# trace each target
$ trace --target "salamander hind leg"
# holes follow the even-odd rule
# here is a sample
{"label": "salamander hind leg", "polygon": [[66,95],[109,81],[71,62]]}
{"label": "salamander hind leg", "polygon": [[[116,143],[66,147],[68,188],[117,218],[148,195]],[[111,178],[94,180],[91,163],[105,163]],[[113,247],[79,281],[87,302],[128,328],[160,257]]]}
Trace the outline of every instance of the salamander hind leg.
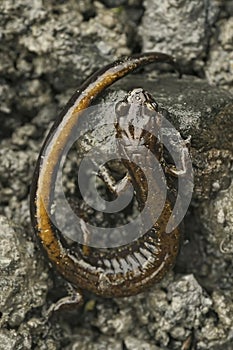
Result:
{"label": "salamander hind leg", "polygon": [[77,309],[82,306],[83,302],[83,296],[80,291],[77,291],[72,285],[68,284],[68,293],[70,294],[60,299],[56,302],[51,305],[45,312],[43,317],[47,320],[51,318],[54,314],[60,311],[71,311],[75,309]]}

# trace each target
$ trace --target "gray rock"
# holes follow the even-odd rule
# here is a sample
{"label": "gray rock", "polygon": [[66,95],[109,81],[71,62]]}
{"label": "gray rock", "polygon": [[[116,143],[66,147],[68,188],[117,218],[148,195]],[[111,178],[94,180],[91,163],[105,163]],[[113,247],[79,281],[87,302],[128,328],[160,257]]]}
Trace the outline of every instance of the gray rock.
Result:
{"label": "gray rock", "polygon": [[[232,183],[228,188],[217,193],[215,197],[201,203],[198,208],[198,213],[201,220],[201,229],[203,233],[207,256],[205,260],[206,272],[203,277],[203,283],[208,290],[216,291],[215,290],[218,284],[220,297],[232,300],[232,282],[233,273],[231,264],[233,252],[232,211],[233,213],[232,188]],[[208,281],[205,280],[208,274]],[[214,259],[210,259],[211,255]]]}
{"label": "gray rock", "polygon": [[200,72],[204,65],[204,59],[206,56],[211,27],[214,23],[220,11],[217,1],[210,2],[201,0],[190,1],[186,0],[172,1],[174,0],[166,0],[161,3],[159,0],[152,1],[148,0],[143,3],[146,10],[139,31],[142,37],[143,51],[159,51],[171,53],[179,59],[185,65],[184,69],[193,69]]}
{"label": "gray rock", "polygon": [[131,336],[127,336],[124,341],[126,349],[129,350],[135,350],[139,349],[146,350],[160,350],[158,349],[160,348],[153,344],[136,338]]}
{"label": "gray rock", "polygon": [[231,349],[233,341],[232,258],[232,164],[233,154],[232,95],[208,84],[207,81],[185,76],[180,80],[174,75],[134,75],[121,81],[105,93],[100,102],[117,101],[124,96],[126,90],[135,86],[141,86],[151,92],[161,107],[168,111],[167,117],[186,139],[191,134],[191,153],[195,174],[195,183],[193,200],[185,221],[184,239],[175,269],[168,274],[161,283],[137,296],[120,299],[102,299],[86,294],[84,308],[70,312],[62,312],[48,321],[43,318],[44,311],[65,292],[65,284],[57,276],[48,274],[48,264],[32,240],[28,206],[28,194],[34,165],[43,139],[58,112],[81,82],[93,71],[123,54],[129,54],[133,48],[140,48],[139,32],[142,38],[143,50],[155,49],[175,54],[181,61],[185,72],[206,73],[208,80],[229,89],[232,83],[231,65],[232,39],[231,1],[219,7],[219,1],[177,1],[167,0],[162,3],[156,0],[144,2],[145,12],[139,29],[136,24],[143,10],[140,0],[127,1],[129,8],[106,9],[101,3],[87,0],[59,2],[35,2],[6,0],[0,3],[0,112],[0,143],[0,212],[9,218],[0,217],[0,349],[73,350],[128,349],[175,350],[190,342],[199,349],[208,350]]}
{"label": "gray rock", "polygon": [[76,334],[74,338],[75,339],[76,339],[72,345],[73,346],[69,346],[64,350],[102,350],[109,349],[122,350],[122,342],[116,339],[108,337],[102,336],[101,336],[97,339],[93,339],[93,333],[92,335],[90,331],[89,333],[85,332],[87,333]]}
{"label": "gray rock", "polygon": [[[116,87],[120,86],[125,89],[142,86],[152,94],[161,107],[167,110],[170,114],[169,120],[180,132],[183,138],[191,137],[191,148],[190,152],[195,169],[194,196],[200,199],[208,198],[220,190],[224,190],[228,188],[232,177],[231,168],[233,147],[232,142],[233,137],[232,114],[233,99],[231,94],[210,86],[202,80],[189,77],[184,77],[180,80],[176,78],[157,77],[156,80],[149,80],[135,76],[126,78],[123,84],[117,82]],[[112,100],[121,98],[121,95],[113,95],[110,96]],[[221,132],[224,137],[219,137]]]}
{"label": "gray rock", "polygon": [[[83,318],[83,331],[87,332],[90,325],[104,336],[104,340],[100,337],[97,343],[100,348],[105,341],[114,335],[113,343],[108,343],[109,349],[119,346],[118,342],[120,338],[125,347],[139,349],[141,345],[151,350],[159,345],[161,349],[180,349],[183,343],[190,338],[194,338],[200,349],[208,349],[209,343],[213,347],[219,343],[226,344],[231,336],[231,329],[232,325],[229,317],[231,305],[229,295],[232,289],[231,267],[228,255],[220,253],[219,248],[211,237],[212,233],[206,232],[205,225],[209,222],[204,218],[208,217],[210,222],[216,215],[211,209],[216,203],[218,196],[229,205],[229,197],[225,195],[229,189],[229,181],[220,182],[223,177],[231,179],[232,142],[232,96],[228,93],[213,87],[199,79],[193,79],[186,77],[180,80],[175,77],[159,77],[151,80],[142,75],[127,78],[105,93],[102,102],[117,101],[124,96],[124,91],[131,87],[142,86],[154,96],[158,104],[170,112],[169,118],[181,132],[184,138],[191,134],[191,152],[195,166],[195,183],[193,208],[191,210],[195,213],[194,217],[200,217],[199,208],[206,208],[209,213],[203,213],[196,226],[187,219],[186,239],[190,241],[184,248],[183,257],[177,265],[176,275],[171,274],[167,276],[161,284],[153,287],[151,291],[139,296],[111,301],[99,300],[92,305],[91,314],[88,306],[84,311]],[[214,290],[219,281],[226,287],[227,291],[222,293],[221,297],[227,300],[221,312],[222,321],[214,326],[220,307],[206,292],[202,285],[208,290]],[[95,349],[96,343],[92,345],[86,339],[84,343],[87,349]],[[201,284],[187,272],[192,272],[203,282]],[[82,343],[77,339],[73,345],[77,349]],[[101,132],[95,129],[96,138],[100,137]],[[213,148],[215,157],[209,165]],[[80,327],[73,329],[75,335],[80,331]],[[207,253],[200,257],[200,251],[204,249]],[[212,207],[209,198],[214,195],[213,203]],[[185,270],[187,275],[183,277],[179,274]],[[229,218],[233,210],[229,206]],[[189,250],[193,252],[194,256],[189,256]],[[225,137],[219,137],[221,131]],[[228,130],[227,136],[223,130]],[[194,209],[198,203],[199,209]],[[218,264],[220,256],[222,263]],[[72,349],[70,344],[66,349]],[[211,261],[214,255],[215,262]],[[212,267],[212,273],[209,272]]]}
{"label": "gray rock", "polygon": [[23,116],[21,122],[39,111],[44,106],[54,101],[54,91],[62,93],[69,88],[74,89],[88,76],[97,68],[122,55],[129,54],[128,41],[133,29],[124,11],[114,11],[106,9],[98,1],[92,5],[96,18],[91,18],[87,21],[83,19],[83,10],[89,6],[86,2],[83,9],[81,4],[70,1],[66,3],[52,4],[38,1],[34,4],[25,0],[21,0],[16,3],[12,0],[0,2],[0,16],[1,34],[0,49],[1,53],[0,64],[0,75],[1,79],[0,110],[7,117],[3,119],[3,125],[11,131],[12,126],[15,116],[15,106],[17,106],[17,112]]}
{"label": "gray rock", "polygon": [[[113,300],[98,300],[90,299],[83,311],[60,317],[56,332],[63,332],[69,344],[66,349],[82,348],[86,349],[117,348],[121,349],[122,344],[130,349],[134,346],[139,349],[142,344],[145,348],[179,349],[195,330],[194,334],[201,349],[207,349],[208,340],[214,347],[218,342],[215,335],[224,345],[224,339],[230,338],[231,321],[229,315],[231,306],[229,296],[232,286],[232,279],[229,274],[231,270],[223,270],[229,260],[226,254],[222,254],[203,256],[207,265],[207,272],[211,264],[216,278],[212,278],[213,274],[204,274],[202,269],[198,269],[204,260],[200,259],[199,265],[194,266],[196,256],[190,258],[185,248],[183,254],[184,263],[187,267],[177,265],[177,270],[175,275],[171,273],[158,285],[147,292],[135,297]],[[204,81],[184,77],[181,81],[175,77],[158,77],[154,79],[142,75],[127,78],[105,93],[103,101],[116,101],[122,98],[129,86],[142,86],[152,93],[161,107],[169,111],[169,118],[181,132],[184,138],[191,134],[192,145],[191,150],[194,161],[199,160],[195,166],[196,181],[195,194],[196,201],[205,198],[214,193],[223,198],[220,206],[229,201],[223,194],[228,185],[223,188],[219,180],[224,176],[230,176],[230,170],[229,166],[232,149],[232,145],[230,141],[232,110],[228,108],[225,113],[226,106],[231,104],[232,98],[230,94],[208,86]],[[40,332],[46,334],[48,325],[40,325],[41,314],[37,315],[34,322],[30,319],[25,323],[25,315],[29,310],[33,318],[34,301],[27,294],[31,292],[31,286],[25,278],[19,285],[24,284],[20,290],[20,294],[24,301],[20,303],[20,307],[11,304],[13,316],[5,299],[2,319],[3,325],[9,322],[13,328],[20,323],[20,329],[24,331],[25,339],[29,338],[30,342],[40,344],[38,348],[47,348],[37,339]],[[21,148],[22,133],[26,135],[25,139],[33,145],[32,151],[28,151],[29,158],[20,156],[22,170],[17,174],[19,183],[16,187],[20,187],[21,180],[26,177],[29,182],[29,175],[25,169],[29,160],[34,158],[37,140],[33,141],[35,137],[35,126],[44,130],[44,125],[38,124],[38,116],[36,116],[31,128],[25,127],[18,129],[14,137],[14,148]],[[8,229],[11,237],[5,236],[5,243],[2,248],[5,253],[2,263],[4,272],[9,264],[9,251],[16,263],[21,264],[19,247],[30,245],[33,250],[32,243],[22,242]],[[229,155],[225,158],[225,166],[217,168],[213,166],[208,172],[209,187],[202,181],[203,175],[202,164],[206,164],[208,152],[215,146],[219,151],[217,159],[221,160],[221,150],[225,147],[224,152],[228,151]],[[36,278],[37,288],[45,292],[49,285],[44,265],[35,265],[31,271],[32,264],[28,257],[25,268],[32,282],[35,275],[43,279]],[[198,225],[197,234],[190,224],[189,248],[198,254],[206,232],[203,228],[208,222],[203,215]],[[192,275],[187,275],[191,272],[203,280],[203,286],[211,285],[214,291],[218,282],[219,274],[223,277],[220,282],[226,286],[228,292],[222,292],[221,296],[225,303],[221,301],[221,309],[216,299],[211,299]],[[211,237],[212,233],[207,232],[204,243],[206,252],[210,255],[216,250],[216,243]],[[53,325],[45,340],[53,350],[61,348],[61,343],[53,337],[55,330]],[[3,161],[4,173],[2,179],[10,181],[8,163]],[[209,331],[215,322],[216,314],[221,313],[221,322],[213,328],[212,339]],[[220,131],[228,130],[230,140],[219,137]],[[12,193],[4,199],[9,201],[9,208],[13,208]],[[206,200],[204,208],[216,207]],[[45,304],[44,297],[37,301],[37,306]],[[5,149],[13,147],[5,140]],[[207,217],[215,217],[215,213],[208,212]],[[181,272],[186,269],[187,276],[182,277]],[[198,241],[197,249],[193,243],[193,239]],[[14,155],[8,151],[8,155],[11,160]],[[55,300],[58,296],[58,290],[55,289]],[[35,332],[30,337],[32,326]],[[218,120],[223,121],[220,129]],[[223,264],[218,263],[220,255]],[[221,225],[221,215],[217,215]],[[5,193],[7,185],[1,193]],[[16,342],[20,338],[16,334]],[[26,202],[23,198],[24,205],[26,209]],[[217,260],[212,261],[212,256]],[[61,339],[59,334],[56,339]]]}
{"label": "gray rock", "polygon": [[145,11],[139,31],[142,38],[143,51],[150,51],[154,50],[171,53],[180,60],[183,71],[190,72],[195,71],[199,74],[205,74],[208,80],[212,84],[216,84],[232,91],[233,82],[232,84],[233,70],[232,65],[233,39],[232,16],[232,1],[226,1],[224,4],[216,0],[212,1],[195,0],[191,2],[183,0],[179,1],[167,0],[162,2],[155,0],[153,1],[144,1]]}
{"label": "gray rock", "polygon": [[[23,228],[8,220],[0,215],[0,274],[1,272],[0,286],[0,349],[19,350],[32,349],[36,342],[39,344],[41,335],[45,334],[46,340],[44,339],[38,349],[58,349],[59,347],[51,336],[51,327],[47,324],[43,324],[43,319],[40,313],[37,312],[38,308],[42,308],[45,303],[46,294],[52,284],[48,277],[47,267],[40,253],[36,252],[34,245],[26,236]],[[55,335],[56,327],[52,331]],[[50,347],[48,344],[54,344]]]}
{"label": "gray rock", "polygon": [[5,330],[0,330],[0,349],[3,350],[3,349],[10,350],[14,349],[15,347],[17,335],[17,332],[13,330],[9,331]]}
{"label": "gray rock", "polygon": [[123,5],[124,5],[129,1],[127,0],[101,0],[101,1],[105,6],[110,7],[117,7]]}
{"label": "gray rock", "polygon": [[210,43],[211,47],[206,69],[206,75],[208,79],[211,84],[217,84],[222,86],[232,92],[233,90],[233,27],[233,17],[229,17],[228,19],[222,19],[216,23],[217,28],[215,36],[213,36]]}
{"label": "gray rock", "polygon": [[[34,245],[30,242],[26,240],[21,227],[17,227],[14,223],[10,223],[2,217],[0,217],[0,221],[1,229],[0,228],[1,241],[0,252],[1,284],[1,302],[0,307],[2,315],[1,320],[1,325],[5,325],[7,324],[11,327],[15,327],[20,325],[26,316],[26,313],[32,309],[43,305],[46,291],[47,291],[47,280],[48,276],[44,267],[42,259],[37,261],[34,251]],[[39,272],[38,267],[45,270],[43,273]]]}

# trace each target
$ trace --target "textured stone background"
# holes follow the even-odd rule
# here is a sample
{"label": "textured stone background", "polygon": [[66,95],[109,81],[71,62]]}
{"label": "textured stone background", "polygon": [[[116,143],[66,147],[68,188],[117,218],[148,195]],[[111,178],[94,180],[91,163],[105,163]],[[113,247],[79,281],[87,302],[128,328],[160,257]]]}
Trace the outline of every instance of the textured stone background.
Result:
{"label": "textured stone background", "polygon": [[[233,120],[233,60],[233,1],[215,0],[144,0],[105,0],[101,2],[86,0],[81,1],[1,0],[0,5],[0,237],[0,349],[37,349],[96,350],[107,349],[124,350],[209,349],[213,350],[232,349],[233,339],[233,240],[232,236],[233,216],[232,188]],[[104,300],[88,295],[83,308],[70,314],[64,312],[56,316],[49,322],[42,324],[42,314],[56,297],[65,293],[64,282],[52,273],[33,240],[28,208],[28,194],[35,161],[44,137],[58,112],[81,82],[92,72],[122,55],[151,50],[173,53],[180,61],[185,76],[180,82],[172,72],[164,76],[143,73],[134,79],[135,83],[142,85],[154,95],[161,106],[169,111],[172,121],[184,137],[192,136],[191,152],[195,173],[195,189],[192,204],[185,220],[185,237],[179,258],[175,268],[160,284],[138,296],[124,299]],[[126,79],[105,93],[104,101],[116,101],[133,79]]]}

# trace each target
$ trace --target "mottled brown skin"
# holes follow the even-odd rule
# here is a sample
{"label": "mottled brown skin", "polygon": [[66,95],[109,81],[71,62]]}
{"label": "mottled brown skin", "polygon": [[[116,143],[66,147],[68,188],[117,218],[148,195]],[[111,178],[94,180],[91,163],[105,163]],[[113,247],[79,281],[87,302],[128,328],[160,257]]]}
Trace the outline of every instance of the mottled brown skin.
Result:
{"label": "mottled brown skin", "polygon": [[[31,218],[35,233],[43,249],[49,260],[55,268],[77,291],[86,290],[105,297],[119,297],[132,295],[143,291],[156,282],[160,281],[166,273],[174,264],[179,248],[180,233],[178,228],[169,234],[165,232],[166,225],[172,213],[172,204],[168,199],[160,216],[151,229],[136,241],[122,247],[99,249],[80,245],[76,245],[75,251],[70,250],[61,238],[61,233],[54,227],[50,218],[51,206],[53,198],[54,183],[57,175],[57,170],[61,160],[61,155],[71,132],[78,122],[83,110],[88,107],[97,96],[109,86],[137,68],[152,62],[166,62],[175,66],[174,59],[170,56],[159,53],[148,53],[134,56],[110,64],[91,76],[72,97],[65,108],[52,127],[42,148],[37,163],[32,183],[30,201]],[[125,165],[128,171],[129,177],[136,191],[136,196],[139,206],[143,207],[146,199],[146,186],[142,180],[143,174],[135,172],[135,166],[126,161]],[[139,137],[143,137],[147,148],[152,151],[160,158],[162,150],[161,145],[157,139],[142,133]],[[129,125],[129,130],[123,130],[121,126],[121,116],[116,112],[120,116],[116,126],[116,137],[122,136],[134,139],[138,137]],[[145,105],[152,111],[157,113],[156,123],[158,123],[159,117],[156,104],[148,93],[142,92],[146,101],[140,101],[141,105]]]}

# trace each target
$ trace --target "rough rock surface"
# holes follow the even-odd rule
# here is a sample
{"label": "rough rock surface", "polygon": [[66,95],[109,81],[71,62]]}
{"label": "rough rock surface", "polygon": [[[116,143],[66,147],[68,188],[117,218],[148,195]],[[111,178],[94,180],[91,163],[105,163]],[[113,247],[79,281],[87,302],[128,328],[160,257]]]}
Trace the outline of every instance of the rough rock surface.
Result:
{"label": "rough rock surface", "polygon": [[210,42],[211,48],[207,65],[206,70],[206,75],[208,79],[211,84],[218,84],[233,91],[233,52],[232,48],[233,44],[233,16],[228,18],[219,20],[216,25],[217,29],[215,34]]}
{"label": "rough rock surface", "polygon": [[220,10],[216,1],[211,2],[212,6],[208,1],[196,0],[191,2],[180,0],[181,1],[166,0],[162,2],[146,0],[144,3],[146,10],[142,20],[140,31],[142,38],[144,51],[155,51],[170,52],[187,64],[192,63],[192,68],[199,71],[204,65],[204,58],[206,57],[211,28]]}
{"label": "rough rock surface", "polygon": [[186,349],[217,350],[232,350],[233,336],[233,294],[232,238],[233,208],[232,196],[233,122],[233,99],[230,93],[209,85],[205,79],[197,79],[193,76],[185,76],[180,80],[173,74],[132,76],[117,84],[104,95],[102,101],[117,101],[130,86],[142,86],[152,93],[160,105],[168,111],[172,122],[185,139],[191,134],[191,153],[195,174],[195,186],[192,204],[185,219],[185,233],[182,247],[175,269],[159,284],[138,296],[121,299],[103,299],[88,295],[82,308],[71,313],[62,312],[44,323],[43,314],[52,302],[66,293],[64,282],[48,269],[48,264],[32,239],[32,230],[29,217],[28,196],[33,169],[43,138],[58,112],[81,82],[93,71],[119,56],[140,50],[155,49],[174,54],[181,59],[183,71],[193,75],[206,76],[209,82],[222,86],[228,90],[232,88],[232,2],[189,0],[144,1],[143,7],[140,0],[94,2],[90,0],[74,1],[53,1],[3,0],[0,4],[0,212],[0,349],[8,350],[33,349],[98,350],[102,349],[129,350],[155,350]]}
{"label": "rough rock surface", "polygon": [[210,0],[181,1],[166,0],[161,3],[159,0],[149,1],[151,0],[144,1],[145,11],[139,31],[142,38],[142,46],[144,51],[154,50],[172,53],[184,64],[183,69],[187,72],[194,70],[197,74],[201,75],[205,74],[210,83],[220,85],[232,90],[233,84],[233,58],[232,53],[233,39],[232,16],[232,1],[227,1],[223,2],[216,0]]}

